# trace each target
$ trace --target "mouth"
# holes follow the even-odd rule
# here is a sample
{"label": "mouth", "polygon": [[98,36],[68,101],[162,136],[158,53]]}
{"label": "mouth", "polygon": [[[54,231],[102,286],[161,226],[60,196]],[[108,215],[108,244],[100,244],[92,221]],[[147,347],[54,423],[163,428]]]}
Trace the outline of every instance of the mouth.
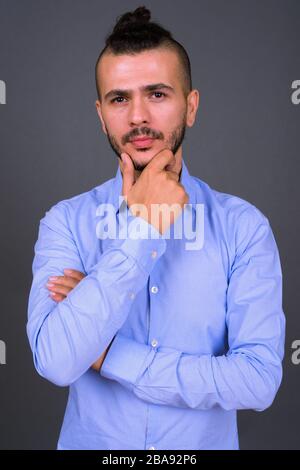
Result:
{"label": "mouth", "polygon": [[134,139],[130,141],[132,145],[133,144],[136,148],[148,147],[151,146],[155,139],[146,137],[144,138],[140,138]]}

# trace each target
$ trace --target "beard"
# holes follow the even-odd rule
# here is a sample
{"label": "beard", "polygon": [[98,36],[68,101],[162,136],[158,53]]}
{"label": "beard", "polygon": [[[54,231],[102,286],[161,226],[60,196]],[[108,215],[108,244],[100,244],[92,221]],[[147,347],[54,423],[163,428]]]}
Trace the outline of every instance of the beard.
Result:
{"label": "beard", "polygon": [[[186,125],[186,111],[180,123],[176,128],[171,131],[169,136],[166,142],[166,148],[169,148],[175,156],[185,137]],[[130,139],[139,135],[146,135],[153,138],[157,139],[164,140],[164,137],[162,133],[153,131],[147,127],[143,127],[139,129],[135,129],[129,134],[123,138],[122,142],[124,145],[131,140]],[[107,131],[107,137],[110,145],[114,153],[121,159],[121,155],[122,151],[115,137]],[[143,171],[147,164],[139,164],[130,154],[135,170],[139,171]],[[142,152],[146,152],[149,148],[140,148],[135,151]]]}

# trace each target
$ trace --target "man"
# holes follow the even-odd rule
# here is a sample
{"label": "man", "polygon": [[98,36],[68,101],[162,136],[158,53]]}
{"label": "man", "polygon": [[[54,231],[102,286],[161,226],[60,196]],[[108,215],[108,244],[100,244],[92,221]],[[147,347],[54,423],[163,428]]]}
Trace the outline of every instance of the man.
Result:
{"label": "man", "polygon": [[[236,416],[237,409],[263,410],[271,405],[281,382],[284,345],[285,319],[282,309],[282,278],[278,251],[268,219],[255,207],[243,199],[211,189],[205,182],[190,175],[182,157],[182,143],[186,126],[193,127],[199,102],[199,92],[192,88],[189,59],[183,47],[161,26],[150,21],[150,11],[142,6],[132,13],[127,13],[119,19],[96,64],[97,101],[96,106],[103,130],[120,162],[116,177],[85,193],[60,202],[50,209],[40,223],[33,264],[33,281],[29,300],[27,329],[36,368],[40,375],[60,386],[69,386],[69,398],[57,449],[239,449]],[[197,235],[203,232],[203,242],[191,248],[188,235],[184,230],[181,237],[174,236],[188,214]],[[103,222],[104,206],[107,214],[113,206],[113,216],[108,220],[115,223],[119,236],[108,236]]]}

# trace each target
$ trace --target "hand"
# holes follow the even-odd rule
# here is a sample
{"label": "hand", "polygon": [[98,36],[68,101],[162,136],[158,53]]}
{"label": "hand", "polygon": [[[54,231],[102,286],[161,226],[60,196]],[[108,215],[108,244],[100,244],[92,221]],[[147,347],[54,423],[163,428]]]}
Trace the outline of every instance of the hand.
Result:
{"label": "hand", "polygon": [[64,269],[65,276],[53,276],[49,277],[49,281],[46,285],[48,289],[53,300],[60,302],[66,298],[69,293],[85,276],[82,272],[72,269]]}
{"label": "hand", "polygon": [[176,160],[174,154],[168,149],[163,149],[155,155],[141,173],[135,182],[135,173],[133,163],[130,156],[126,153],[122,153],[122,161],[120,164],[123,178],[122,195],[127,197],[127,203],[133,215],[143,217],[147,222],[152,224],[162,235],[176,219],[182,211],[184,204],[188,203],[189,198],[183,186],[179,181],[179,177],[178,173],[174,171]]}
{"label": "hand", "polygon": [[[82,272],[72,269],[64,269],[65,276],[53,276],[49,277],[49,281],[46,285],[50,291],[50,295],[55,302],[60,302],[66,298],[69,293],[85,276]],[[91,366],[94,370],[99,371],[101,367],[110,346],[110,344],[96,362]]]}

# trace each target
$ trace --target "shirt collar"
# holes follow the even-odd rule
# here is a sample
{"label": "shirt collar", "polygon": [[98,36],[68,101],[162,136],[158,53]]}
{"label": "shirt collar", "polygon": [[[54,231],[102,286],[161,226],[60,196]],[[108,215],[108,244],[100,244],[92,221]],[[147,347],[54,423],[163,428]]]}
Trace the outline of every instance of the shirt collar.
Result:
{"label": "shirt collar", "polygon": [[[193,178],[190,174],[186,165],[182,157],[182,168],[180,180],[181,184],[183,185],[186,191],[189,196],[189,204],[194,205],[196,202],[196,183]],[[116,175],[113,180],[112,189],[111,199],[116,210],[120,209],[119,208],[119,197],[121,196],[122,186],[122,176],[121,172],[120,167],[118,167]]]}

